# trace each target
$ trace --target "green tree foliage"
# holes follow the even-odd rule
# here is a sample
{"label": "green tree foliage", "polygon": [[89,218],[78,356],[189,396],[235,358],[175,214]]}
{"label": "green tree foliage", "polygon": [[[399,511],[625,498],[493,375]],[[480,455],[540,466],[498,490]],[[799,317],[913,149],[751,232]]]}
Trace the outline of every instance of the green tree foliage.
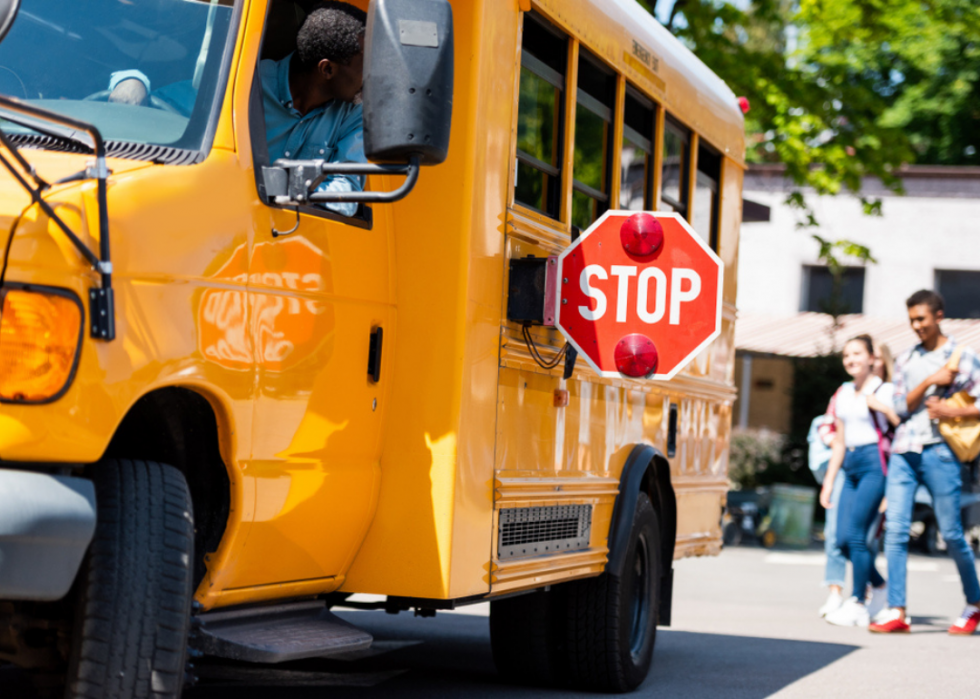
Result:
{"label": "green tree foliage", "polygon": [[974,0],[801,0],[799,18],[807,27],[807,54],[841,75],[858,78],[885,101],[885,106],[875,124],[880,129],[898,129],[907,138],[917,163],[980,166],[980,5]]}
{"label": "green tree foliage", "polygon": [[[782,162],[797,187],[787,202],[798,210],[801,228],[819,225],[802,192],[806,187],[821,195],[847,191],[861,197],[866,214],[881,215],[881,201],[861,196],[862,177],[875,175],[896,192],[902,189],[895,171],[905,163],[980,164],[980,8],[976,0],[741,0],[638,0],[656,15],[737,93],[748,97],[752,106],[746,121],[749,162]],[[872,261],[868,249],[843,240],[834,242],[815,236],[830,267],[840,266],[839,255]]]}

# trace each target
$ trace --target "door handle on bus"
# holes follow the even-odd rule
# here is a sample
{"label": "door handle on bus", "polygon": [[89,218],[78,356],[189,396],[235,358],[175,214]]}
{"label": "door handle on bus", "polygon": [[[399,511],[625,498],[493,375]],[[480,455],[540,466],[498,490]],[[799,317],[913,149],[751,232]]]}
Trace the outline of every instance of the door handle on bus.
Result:
{"label": "door handle on bus", "polygon": [[383,328],[377,327],[370,332],[370,338],[368,364],[368,375],[373,383],[378,383],[380,380],[382,351],[383,335]]}
{"label": "door handle on bus", "polygon": [[678,405],[672,402],[669,407],[668,431],[667,440],[667,454],[668,458],[673,458],[676,453],[677,430],[678,414]]}

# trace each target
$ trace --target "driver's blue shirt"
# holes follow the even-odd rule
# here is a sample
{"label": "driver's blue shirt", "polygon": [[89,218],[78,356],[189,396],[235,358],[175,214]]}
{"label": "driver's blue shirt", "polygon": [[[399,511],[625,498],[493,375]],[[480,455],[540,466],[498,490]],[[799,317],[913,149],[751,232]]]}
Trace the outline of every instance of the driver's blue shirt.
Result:
{"label": "driver's blue shirt", "polygon": [[[363,147],[362,106],[351,103],[334,100],[301,114],[294,108],[289,83],[290,63],[294,53],[279,61],[263,60],[260,65],[268,151],[271,163],[280,158],[295,159],[322,159],[328,162],[366,163]],[[153,91],[152,95],[166,102],[180,114],[189,117],[196,101],[197,91],[189,80],[168,85]],[[363,190],[364,178],[360,176],[339,175],[326,178],[316,191],[350,192]],[[110,79],[110,91],[123,80],[132,79],[140,80],[150,92],[150,79],[138,69],[114,72]],[[353,216],[359,207],[354,203],[327,203],[322,205],[345,216]]]}
{"label": "driver's blue shirt", "polygon": [[[301,115],[294,107],[289,84],[289,66],[294,53],[279,61],[262,60],[260,66],[269,157],[272,162],[280,158],[297,159],[323,159],[329,162],[343,162],[364,163],[362,109],[360,105],[334,100]],[[318,187],[317,191],[363,191],[363,177],[359,176],[331,176]],[[346,216],[352,216],[357,210],[357,203],[330,203],[325,206]]]}

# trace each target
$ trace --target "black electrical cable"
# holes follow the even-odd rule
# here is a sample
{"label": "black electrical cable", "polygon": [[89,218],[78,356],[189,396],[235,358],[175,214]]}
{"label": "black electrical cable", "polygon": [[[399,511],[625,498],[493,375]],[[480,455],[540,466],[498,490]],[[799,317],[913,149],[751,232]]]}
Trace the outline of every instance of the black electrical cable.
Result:
{"label": "black electrical cable", "polygon": [[524,324],[522,327],[522,334],[529,352],[537,364],[543,368],[548,369],[556,368],[563,359],[569,346],[567,342],[554,356],[551,360],[544,359],[539,350],[530,333],[530,324]]}

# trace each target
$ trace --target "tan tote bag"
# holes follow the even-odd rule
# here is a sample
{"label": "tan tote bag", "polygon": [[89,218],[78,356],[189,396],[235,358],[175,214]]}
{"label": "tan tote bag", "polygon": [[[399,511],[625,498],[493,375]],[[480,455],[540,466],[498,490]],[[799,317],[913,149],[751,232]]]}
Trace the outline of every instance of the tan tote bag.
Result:
{"label": "tan tote bag", "polygon": [[[944,418],[940,420],[939,427],[940,432],[950,448],[962,463],[967,463],[974,460],[980,453],[980,418],[974,417],[963,417],[959,418]],[[975,399],[965,391],[960,391],[949,397],[946,401],[947,406],[958,408],[968,407],[974,404]],[[947,365],[951,369],[957,369],[962,350],[958,346],[953,352]]]}

